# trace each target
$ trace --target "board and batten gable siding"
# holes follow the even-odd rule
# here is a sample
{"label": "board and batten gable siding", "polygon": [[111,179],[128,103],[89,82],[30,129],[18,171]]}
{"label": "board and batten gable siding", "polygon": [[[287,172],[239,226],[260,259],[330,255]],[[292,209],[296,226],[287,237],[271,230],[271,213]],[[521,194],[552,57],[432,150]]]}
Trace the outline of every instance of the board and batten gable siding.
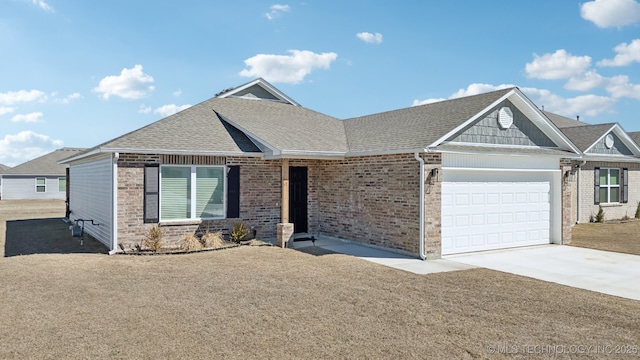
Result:
{"label": "board and batten gable siding", "polygon": [[86,232],[110,248],[112,241],[112,215],[113,209],[112,192],[113,192],[112,159],[110,153],[109,155],[89,159],[85,161],[71,164],[70,169],[70,218],[73,222],[77,219],[93,220],[100,226],[93,226],[90,222],[86,222],[84,228]]}
{"label": "board and batten gable siding", "polygon": [[[33,175],[8,175],[4,174],[2,181],[2,199],[8,200],[17,199],[65,199],[65,192],[59,192],[59,186],[58,179],[65,176],[63,175],[58,176],[56,175],[39,176]],[[45,192],[36,192],[36,178],[46,178],[46,183]]]}
{"label": "board and batten gable siding", "polygon": [[[453,143],[469,143],[488,144],[529,146],[556,147],[556,144],[550,139],[532,122],[509,101],[505,100],[487,113],[488,114],[479,119],[451,137],[449,141]],[[509,107],[513,114],[513,123],[508,129],[502,129],[498,123],[498,116],[499,110],[503,107]]]}
{"label": "board and batten gable siding", "polygon": [[613,146],[610,148],[605,147],[605,137],[599,140],[587,153],[590,154],[619,155],[633,156],[633,154],[629,148],[625,146],[621,139],[613,133],[609,133],[613,136],[614,142]]}

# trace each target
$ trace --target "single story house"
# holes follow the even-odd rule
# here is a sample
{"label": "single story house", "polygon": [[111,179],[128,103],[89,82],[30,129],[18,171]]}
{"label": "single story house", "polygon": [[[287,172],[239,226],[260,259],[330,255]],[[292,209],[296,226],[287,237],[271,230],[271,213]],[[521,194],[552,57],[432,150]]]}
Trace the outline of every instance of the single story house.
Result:
{"label": "single story house", "polygon": [[640,148],[630,135],[617,123],[601,124],[590,125],[580,121],[545,112],[549,118],[579,149],[582,154],[581,159],[575,159],[572,163],[572,172],[568,175],[576,178],[575,185],[572,192],[573,204],[572,221],[576,223],[593,221],[600,208],[604,209],[604,219],[620,219],[626,217],[633,218],[640,200]]}
{"label": "single story house", "polygon": [[85,149],[65,147],[18,165],[5,171],[1,176],[2,185],[0,198],[4,200],[15,199],[66,199],[67,179],[65,166],[58,162],[63,159],[79,153]]}
{"label": "single story house", "polygon": [[10,168],[10,167],[3,164],[0,164],[0,199],[2,199],[1,195],[2,193],[2,179],[1,175]]}
{"label": "single story house", "polygon": [[259,237],[289,240],[292,233],[343,239],[431,259],[455,253],[570,241],[572,204],[570,195],[572,160],[581,158],[582,152],[517,87],[345,120],[337,119],[303,107],[264,80],[257,79],[163,119],[65,159],[71,181],[69,195],[70,219],[91,219],[101,225],[84,227],[87,232],[106,245],[112,253],[138,245],[152,226],[161,227],[166,243],[175,245],[182,235],[229,228],[239,220],[255,228]]}

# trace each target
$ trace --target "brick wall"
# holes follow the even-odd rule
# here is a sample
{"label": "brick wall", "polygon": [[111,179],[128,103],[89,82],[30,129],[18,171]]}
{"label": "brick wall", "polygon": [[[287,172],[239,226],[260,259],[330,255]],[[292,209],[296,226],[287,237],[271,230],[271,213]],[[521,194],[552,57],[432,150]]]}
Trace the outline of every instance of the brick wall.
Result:
{"label": "brick wall", "polygon": [[[629,186],[628,203],[612,204],[601,204],[605,214],[605,220],[620,219],[626,216],[633,218],[640,200],[640,163],[616,162],[589,162],[581,166],[580,177],[580,213],[578,214],[580,222],[587,222],[598,213],[599,207],[594,202],[594,167],[607,168],[628,168]],[[579,162],[574,162],[574,166]],[[573,211],[578,211],[575,207]]]}
{"label": "brick wall", "polygon": [[561,193],[562,213],[561,217],[562,225],[561,232],[562,240],[562,244],[569,244],[571,241],[571,231],[572,227],[575,223],[576,185],[576,175],[572,175],[572,173],[575,169],[572,165],[571,161],[567,159],[561,159],[560,162],[562,188]]}
{"label": "brick wall", "polygon": [[[280,161],[267,162],[257,158],[227,157],[222,160],[228,165],[240,165],[240,218],[208,221],[192,221],[181,223],[159,224],[163,231],[163,241],[166,246],[177,246],[180,238],[186,234],[200,234],[206,231],[227,230],[231,228],[235,222],[242,220],[249,226],[255,226],[258,237],[265,238],[275,237],[276,231],[276,225],[280,217]],[[143,220],[144,180],[144,163],[162,163],[165,157],[158,155],[121,154],[118,163],[118,242],[128,249],[133,247],[141,242],[148,230],[156,224],[145,224]],[[199,163],[203,159],[198,156]]]}

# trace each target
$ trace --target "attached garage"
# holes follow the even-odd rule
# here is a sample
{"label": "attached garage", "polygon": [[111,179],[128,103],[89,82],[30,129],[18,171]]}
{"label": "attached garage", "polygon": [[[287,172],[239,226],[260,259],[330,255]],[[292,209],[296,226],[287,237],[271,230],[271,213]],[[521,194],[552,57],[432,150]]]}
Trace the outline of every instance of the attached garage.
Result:
{"label": "attached garage", "polygon": [[541,158],[521,156],[443,154],[442,205],[441,213],[442,225],[442,255],[554,243],[560,243],[561,219],[560,179],[559,160],[553,157]]}

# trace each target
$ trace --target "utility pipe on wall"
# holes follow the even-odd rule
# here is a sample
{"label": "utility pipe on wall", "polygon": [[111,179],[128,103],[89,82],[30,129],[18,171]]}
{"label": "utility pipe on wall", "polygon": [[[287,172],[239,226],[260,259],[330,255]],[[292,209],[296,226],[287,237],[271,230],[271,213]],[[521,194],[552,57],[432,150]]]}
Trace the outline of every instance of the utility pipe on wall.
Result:
{"label": "utility pipe on wall", "polygon": [[419,152],[415,152],[414,155],[415,159],[419,162],[420,166],[420,190],[419,201],[420,205],[419,214],[420,221],[419,226],[419,254],[421,259],[425,261],[426,257],[424,247],[425,230],[424,226],[425,218],[425,185],[424,187],[425,179],[425,173],[424,175],[425,164],[424,160],[419,154]]}

